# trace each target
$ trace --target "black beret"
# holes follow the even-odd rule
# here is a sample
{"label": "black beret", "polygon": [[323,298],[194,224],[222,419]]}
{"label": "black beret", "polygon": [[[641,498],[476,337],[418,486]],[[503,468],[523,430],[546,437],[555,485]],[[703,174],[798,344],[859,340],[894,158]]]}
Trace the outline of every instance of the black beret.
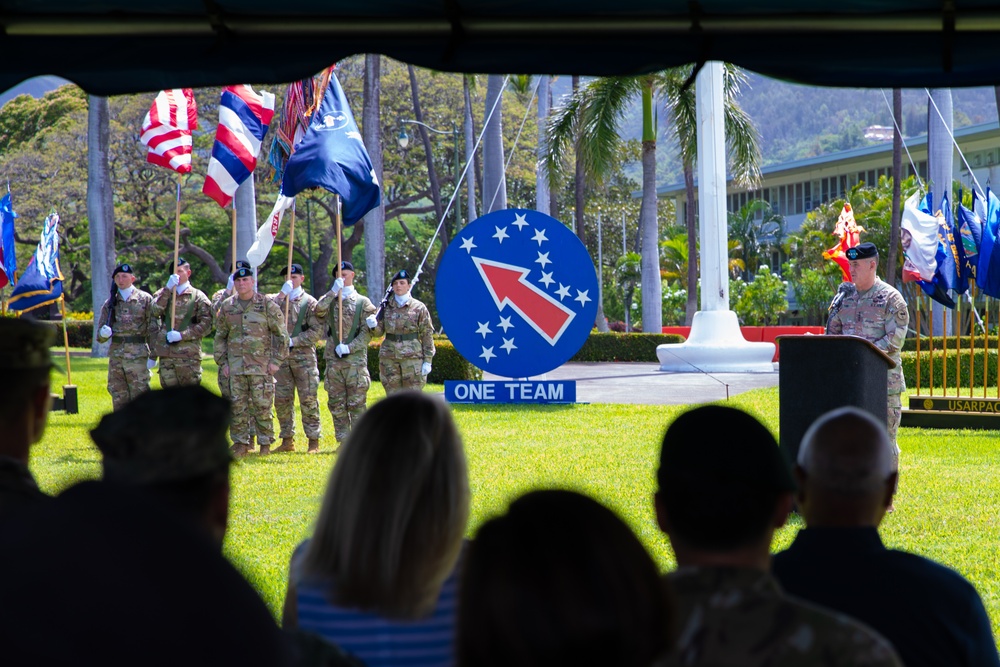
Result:
{"label": "black beret", "polygon": [[244,268],[249,269],[253,268],[249,262],[245,260],[237,260],[236,265],[236,269]]}
{"label": "black beret", "polygon": [[112,277],[113,278],[119,273],[133,274],[133,269],[129,263],[124,263],[117,265],[113,272]]}
{"label": "black beret", "polygon": [[410,281],[410,277],[408,273],[404,268],[395,274],[390,281],[390,285],[398,280],[405,280]]}
{"label": "black beret", "polygon": [[877,249],[874,243],[867,242],[851,248],[846,251],[846,255],[849,260],[853,260],[870,258],[874,258],[878,257]]}
{"label": "black beret", "polygon": [[179,256],[177,260],[176,265],[178,267],[183,266],[190,263],[184,258]]}
{"label": "black beret", "polygon": [[355,270],[352,263],[348,261],[344,261],[342,262],[341,263],[341,270],[344,271],[350,271],[354,272]]}
{"label": "black beret", "polygon": [[239,267],[233,275],[234,280],[239,278],[252,277],[254,275],[252,270],[248,268],[244,267]]}
{"label": "black beret", "polygon": [[[304,271],[302,266],[296,262],[291,265],[291,275],[304,275]],[[282,269],[282,275],[288,275],[288,270],[287,266]]]}

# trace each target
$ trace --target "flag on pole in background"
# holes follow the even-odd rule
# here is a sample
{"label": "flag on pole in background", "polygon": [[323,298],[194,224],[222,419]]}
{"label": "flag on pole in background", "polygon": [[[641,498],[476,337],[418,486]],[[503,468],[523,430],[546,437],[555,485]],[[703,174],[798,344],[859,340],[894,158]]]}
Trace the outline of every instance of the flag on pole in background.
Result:
{"label": "flag on pole in background", "polygon": [[220,120],[202,191],[224,208],[232,201],[238,187],[251,175],[256,167],[262,141],[274,116],[275,96],[265,90],[258,94],[249,85],[227,86],[222,93],[219,108]]}
{"label": "flag on pole in background", "polygon": [[142,129],[141,142],[148,147],[147,161],[183,174],[191,172],[192,133],[197,127],[197,114],[192,88],[163,90],[157,95],[143,122]]}
{"label": "flag on pole in background", "polygon": [[976,283],[983,293],[994,298],[1000,297],[1000,249],[997,245],[998,222],[1000,224],[1000,200],[993,194],[991,190],[987,188],[986,197],[986,215],[983,220],[982,231],[982,240],[979,255],[976,276]]}
{"label": "flag on pole in background", "polygon": [[292,197],[308,188],[321,187],[342,197],[343,225],[352,225],[380,203],[380,188],[369,156],[345,96],[334,73],[331,72],[328,84],[319,108],[311,117],[309,126],[302,140],[296,145],[285,166],[281,189],[283,196]]}
{"label": "flag on pole in background", "polygon": [[849,248],[857,246],[860,242],[860,233],[866,230],[857,224],[850,203],[845,203],[837,222],[833,233],[839,240],[836,245],[823,252],[823,258],[836,262],[842,271],[843,280],[847,282],[852,281],[846,252]]}
{"label": "flag on pole in background", "polygon": [[18,281],[8,302],[8,309],[16,311],[29,311],[57,301],[63,293],[62,283],[63,279],[59,265],[59,245],[58,230],[59,216],[53,212],[45,220],[41,237],[35,252],[23,274]]}
{"label": "flag on pole in background", "polygon": [[901,222],[901,244],[903,249],[904,261],[902,276],[904,282],[925,281],[932,281],[938,264],[936,258],[938,246],[938,220],[925,209],[921,210],[921,202],[919,193],[914,193],[904,204]]}
{"label": "flag on pole in background", "polygon": [[14,233],[14,219],[19,216],[12,210],[11,196],[9,192],[0,200],[0,288],[16,281],[17,264]]}
{"label": "flag on pole in background", "polygon": [[960,259],[956,241],[958,236],[950,204],[949,198],[946,194],[942,200],[940,212],[936,216],[939,226],[938,230],[939,242],[943,255],[937,266],[936,273],[940,278],[940,283],[945,289],[963,293],[968,289],[968,282],[962,280],[958,268],[960,264]]}
{"label": "flag on pole in background", "polygon": [[976,210],[982,207],[974,190],[972,194],[973,206],[971,210],[959,204],[957,211],[957,222],[959,239],[958,248],[960,259],[959,269],[964,280],[970,283],[975,283],[979,252],[982,236],[982,221]]}
{"label": "flag on pole in background", "polygon": [[267,221],[258,228],[256,239],[247,252],[247,259],[254,269],[261,265],[266,259],[272,247],[278,232],[283,215],[294,204],[294,197],[289,197],[279,194],[277,200]]}

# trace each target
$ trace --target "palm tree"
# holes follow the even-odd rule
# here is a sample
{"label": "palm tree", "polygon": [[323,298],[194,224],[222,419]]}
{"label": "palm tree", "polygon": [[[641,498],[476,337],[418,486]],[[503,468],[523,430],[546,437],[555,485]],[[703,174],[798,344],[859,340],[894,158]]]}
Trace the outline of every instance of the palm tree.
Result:
{"label": "palm tree", "polygon": [[770,248],[779,247],[783,236],[784,218],[772,209],[770,203],[759,200],[751,200],[736,213],[730,213],[728,217],[728,232],[730,241],[735,241],[739,259],[746,274],[745,282],[750,282],[760,265],[760,257]]}

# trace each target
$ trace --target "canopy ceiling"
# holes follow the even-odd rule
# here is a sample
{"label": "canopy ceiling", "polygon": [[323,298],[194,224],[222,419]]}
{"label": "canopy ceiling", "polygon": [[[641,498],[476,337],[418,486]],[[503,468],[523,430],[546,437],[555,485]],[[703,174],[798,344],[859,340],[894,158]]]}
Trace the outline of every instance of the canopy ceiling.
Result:
{"label": "canopy ceiling", "polygon": [[1000,4],[981,0],[575,0],[87,0],[0,0],[0,90],[33,76],[52,74],[70,79],[95,95],[137,92],[170,87],[282,82],[303,78],[344,57],[360,53],[380,53],[416,65],[444,71],[484,73],[637,74],[693,62],[722,59],[766,75],[817,85],[868,87],[946,87],[992,85],[1000,82]]}

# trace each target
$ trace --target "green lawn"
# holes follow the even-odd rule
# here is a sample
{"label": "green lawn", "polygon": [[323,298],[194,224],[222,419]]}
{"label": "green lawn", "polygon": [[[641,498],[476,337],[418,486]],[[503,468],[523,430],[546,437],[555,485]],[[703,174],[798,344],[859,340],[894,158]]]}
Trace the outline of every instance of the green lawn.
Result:
{"label": "green lawn", "polygon": [[[454,407],[454,414],[465,442],[470,467],[473,501],[469,535],[488,517],[504,510],[509,501],[528,489],[546,486],[574,488],[592,494],[616,510],[629,523],[664,569],[674,566],[671,551],[655,525],[650,501],[659,441],[666,423],[683,408],[668,406],[592,405],[566,406]],[[883,524],[881,532],[887,545],[926,555],[958,570],[976,584],[990,613],[996,635],[1000,636],[1000,568],[997,545],[1000,510],[1000,464],[996,455],[997,432],[900,430],[902,473],[895,511]],[[307,456],[304,451],[262,458],[252,457],[234,464],[232,507],[225,554],[243,571],[277,615],[283,599],[288,559],[294,546],[309,533],[334,456]],[[52,414],[44,440],[33,449],[31,466],[44,490],[54,493],[80,479],[99,476],[99,456],[87,433],[112,405],[105,388],[106,361],[73,357],[72,375],[80,393],[81,411],[79,415]],[[778,389],[766,389],[735,396],[729,403],[758,415],[776,433],[778,425]],[[799,525],[796,519],[776,536],[775,550],[788,545]],[[204,382],[215,389],[216,367],[206,359]],[[333,433],[328,411],[322,410],[325,434]],[[368,396],[371,402],[384,396],[377,382]],[[52,378],[56,388],[65,382],[65,375]],[[320,404],[325,407],[325,394],[321,388]]]}

